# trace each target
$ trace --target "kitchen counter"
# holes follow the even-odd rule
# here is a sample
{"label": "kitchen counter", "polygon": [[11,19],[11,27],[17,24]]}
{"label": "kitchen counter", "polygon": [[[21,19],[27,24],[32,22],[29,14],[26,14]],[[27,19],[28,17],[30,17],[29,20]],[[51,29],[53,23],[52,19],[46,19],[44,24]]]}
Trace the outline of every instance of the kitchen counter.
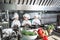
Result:
{"label": "kitchen counter", "polygon": [[[60,37],[59,37],[55,35],[51,35],[53,36],[49,36],[48,39],[49,40],[60,40]],[[23,38],[20,40],[26,40],[28,39]],[[38,40],[43,40],[41,39],[35,39]]]}

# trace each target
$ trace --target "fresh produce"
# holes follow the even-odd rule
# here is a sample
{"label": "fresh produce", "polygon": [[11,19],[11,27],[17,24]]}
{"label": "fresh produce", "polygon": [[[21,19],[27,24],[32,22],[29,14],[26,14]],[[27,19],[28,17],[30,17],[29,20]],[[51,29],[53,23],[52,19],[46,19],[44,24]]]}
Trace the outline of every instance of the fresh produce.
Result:
{"label": "fresh produce", "polygon": [[38,31],[38,35],[43,38],[45,35],[44,30],[41,28],[39,28]]}
{"label": "fresh produce", "polygon": [[39,37],[40,37],[44,40],[48,40],[48,35],[47,37],[48,33],[47,30],[42,30],[44,29],[40,28],[39,27],[38,32]]}
{"label": "fresh produce", "polygon": [[30,31],[22,30],[22,34],[28,36],[33,36],[38,34],[35,33]]}
{"label": "fresh produce", "polygon": [[45,35],[49,36],[48,35],[48,31],[46,30],[44,30]]}
{"label": "fresh produce", "polygon": [[48,25],[47,30],[53,30],[54,29],[54,25],[50,24],[52,25]]}
{"label": "fresh produce", "polygon": [[48,25],[47,30],[50,35],[51,35],[52,31],[53,33],[54,25],[50,24],[52,25]]}
{"label": "fresh produce", "polygon": [[46,40],[48,40],[48,38],[49,37],[45,36],[41,39]]}

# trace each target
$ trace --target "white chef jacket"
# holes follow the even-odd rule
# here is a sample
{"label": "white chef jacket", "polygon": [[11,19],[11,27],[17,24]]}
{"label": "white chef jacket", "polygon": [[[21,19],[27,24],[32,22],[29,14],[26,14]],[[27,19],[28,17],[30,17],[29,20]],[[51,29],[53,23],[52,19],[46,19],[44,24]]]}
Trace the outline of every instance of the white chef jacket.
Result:
{"label": "white chef jacket", "polygon": [[33,19],[32,21],[32,25],[41,25],[41,23],[39,19]]}
{"label": "white chef jacket", "polygon": [[18,25],[19,28],[21,25],[20,21],[18,20],[13,20],[12,24],[11,25],[12,28],[14,25]]}
{"label": "white chef jacket", "polygon": [[32,23],[28,20],[26,21],[25,19],[22,23],[22,27],[23,26],[26,24],[32,25],[30,24]]}

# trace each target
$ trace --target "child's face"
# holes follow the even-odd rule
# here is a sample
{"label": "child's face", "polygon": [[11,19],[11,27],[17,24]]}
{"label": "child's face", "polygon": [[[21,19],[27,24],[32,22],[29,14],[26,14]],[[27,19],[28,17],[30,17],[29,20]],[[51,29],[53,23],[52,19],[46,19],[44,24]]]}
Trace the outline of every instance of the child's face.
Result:
{"label": "child's face", "polygon": [[34,18],[37,19],[39,18],[35,16]]}
{"label": "child's face", "polygon": [[24,17],[24,20],[28,20],[28,18],[26,17]]}
{"label": "child's face", "polygon": [[18,17],[14,18],[17,20],[20,18]]}

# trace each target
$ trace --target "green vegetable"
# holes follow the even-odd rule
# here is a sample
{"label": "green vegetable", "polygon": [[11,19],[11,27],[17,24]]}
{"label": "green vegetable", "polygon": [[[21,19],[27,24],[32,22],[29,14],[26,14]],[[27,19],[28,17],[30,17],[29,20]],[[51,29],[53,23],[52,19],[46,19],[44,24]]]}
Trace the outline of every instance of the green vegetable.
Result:
{"label": "green vegetable", "polygon": [[53,29],[52,30],[54,29],[54,25],[50,24],[52,25],[48,25],[47,29],[49,30]]}
{"label": "green vegetable", "polygon": [[22,32],[23,35],[31,36],[38,35],[36,33],[24,30]]}
{"label": "green vegetable", "polygon": [[49,31],[45,30],[45,33],[48,37],[48,32]]}

